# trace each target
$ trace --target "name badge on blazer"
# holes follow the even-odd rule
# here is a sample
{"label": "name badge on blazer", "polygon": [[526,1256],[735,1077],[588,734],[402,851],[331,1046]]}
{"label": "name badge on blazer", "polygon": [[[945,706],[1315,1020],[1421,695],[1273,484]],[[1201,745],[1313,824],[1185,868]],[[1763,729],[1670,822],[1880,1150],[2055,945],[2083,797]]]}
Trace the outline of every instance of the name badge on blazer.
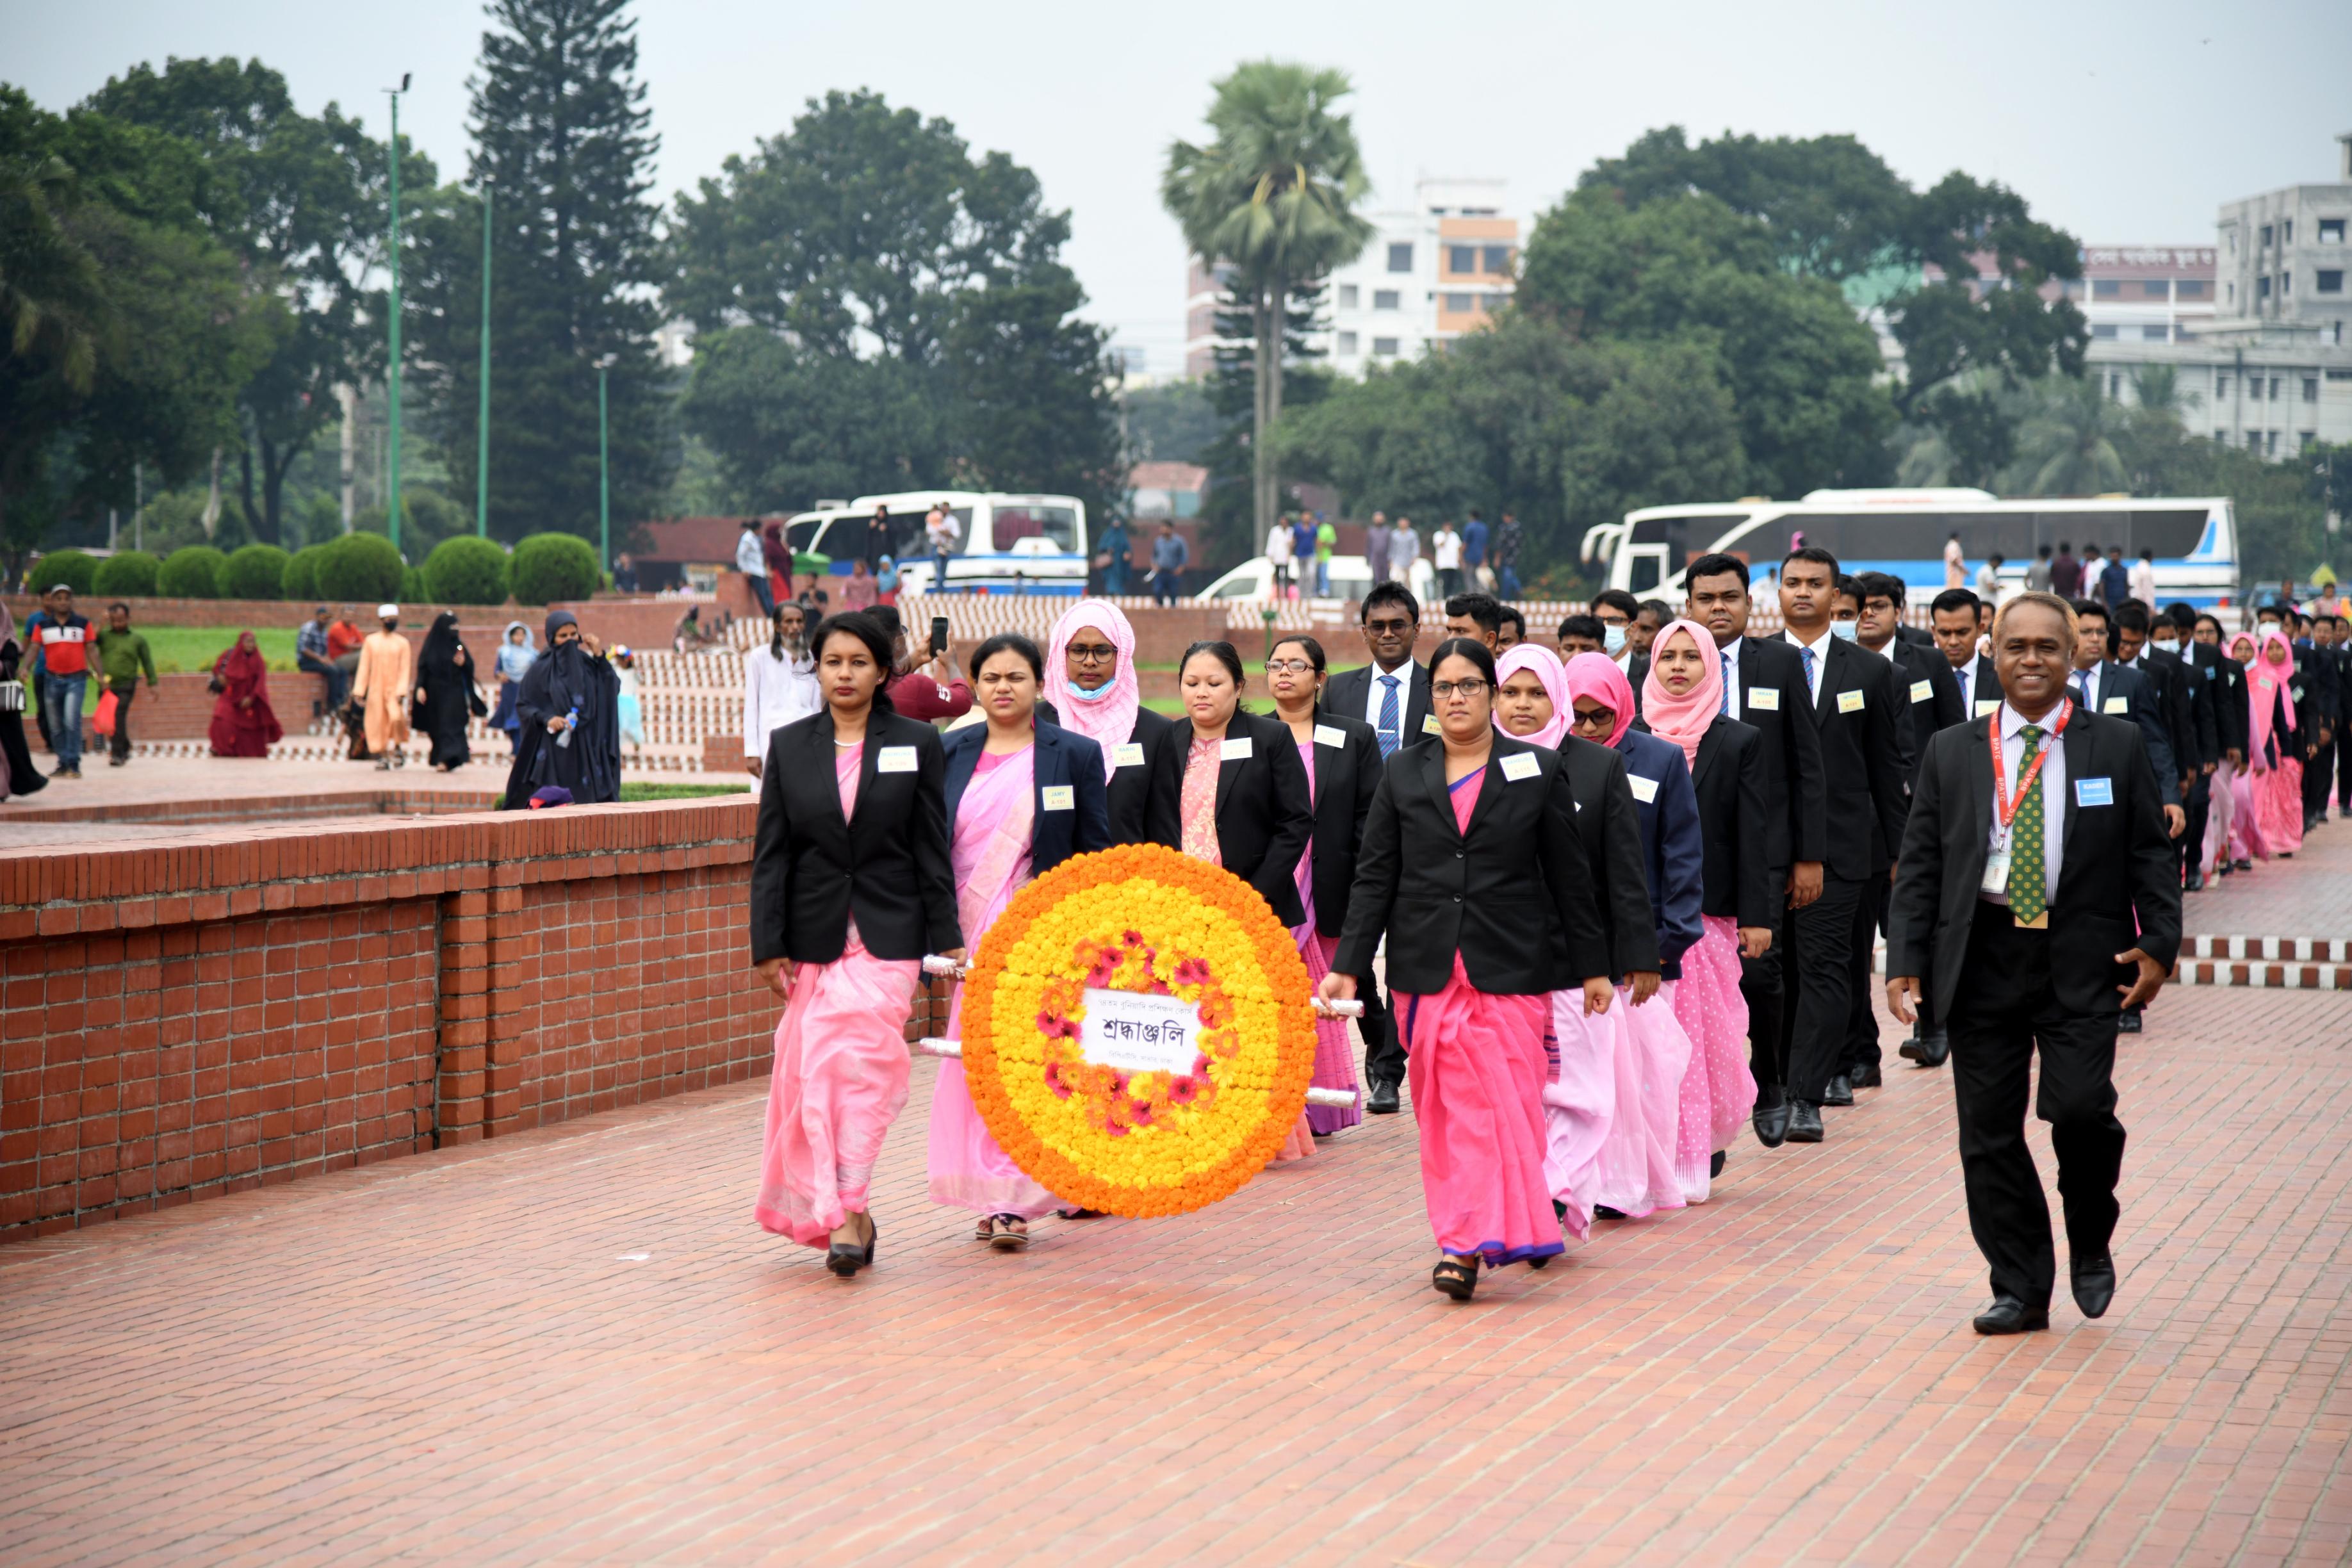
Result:
{"label": "name badge on blazer", "polygon": [[916,748],[910,745],[881,747],[877,760],[877,772],[881,773],[916,773],[918,769]]}
{"label": "name badge on blazer", "polygon": [[1144,748],[1140,743],[1130,742],[1114,745],[1113,768],[1140,766],[1145,764]]}
{"label": "name badge on blazer", "polygon": [[1424,715],[1421,731],[1426,735],[1437,735],[1442,733],[1441,726],[1433,714]]}
{"label": "name badge on blazer", "polygon": [[1837,693],[1837,710],[1842,713],[1860,712],[1864,705],[1864,694],[1858,690],[1847,690]]}
{"label": "name badge on blazer", "polygon": [[1629,774],[1629,784],[1633,795],[1637,801],[1643,804],[1654,804],[1658,791],[1657,780],[1637,775]]}
{"label": "name badge on blazer", "polygon": [[2130,703],[2128,698],[2118,696],[2111,696],[2103,700],[2100,711],[2108,715],[2128,715],[2130,711]]}
{"label": "name badge on blazer", "polygon": [[1980,699],[1974,701],[1974,717],[1982,717],[1996,712],[2000,705],[2000,699]]}
{"label": "name badge on blazer", "polygon": [[2111,778],[2106,777],[2077,779],[2074,783],[2077,807],[2109,806],[2114,804]]}
{"label": "name badge on blazer", "polygon": [[1780,692],[1777,688],[1751,686],[1748,689],[1746,705],[1749,710],[1777,711],[1780,708]]}
{"label": "name badge on blazer", "polygon": [[1220,742],[1219,762],[1250,759],[1253,755],[1253,742],[1251,738],[1245,736],[1238,738],[1226,738]]}
{"label": "name badge on blazer", "polygon": [[2304,701],[2305,694],[2304,688],[2298,684],[2289,688],[2291,697],[2297,701]]}
{"label": "name badge on blazer", "polygon": [[1347,744],[1347,738],[1344,731],[1334,726],[1318,724],[1314,727],[1313,736],[1315,744],[1343,750]]}
{"label": "name badge on blazer", "polygon": [[1075,809],[1074,795],[1074,785],[1045,785],[1041,791],[1043,809],[1046,811],[1069,811]]}
{"label": "name badge on blazer", "polygon": [[1529,752],[1516,752],[1504,756],[1500,761],[1501,771],[1506,780],[1516,782],[1536,777],[1541,769],[1538,759]]}
{"label": "name badge on blazer", "polygon": [[1910,701],[1915,703],[1931,700],[1933,693],[1931,682],[1926,679],[1919,679],[1910,685]]}

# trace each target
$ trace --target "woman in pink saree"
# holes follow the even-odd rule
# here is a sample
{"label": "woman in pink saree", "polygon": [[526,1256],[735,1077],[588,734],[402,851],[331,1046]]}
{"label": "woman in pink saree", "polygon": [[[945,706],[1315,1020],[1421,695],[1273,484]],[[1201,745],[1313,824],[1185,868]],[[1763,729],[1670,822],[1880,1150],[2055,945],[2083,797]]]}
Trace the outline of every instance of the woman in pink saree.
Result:
{"label": "woman in pink saree", "polygon": [[[945,740],[947,811],[953,825],[950,847],[961,931],[974,950],[1022,886],[1071,856],[1109,847],[1101,751],[1091,740],[1034,719],[1044,660],[1033,641],[1013,633],[983,641],[973,660],[975,689],[987,723],[952,731]],[[933,1202],[978,1213],[975,1238],[1000,1251],[1018,1251],[1029,1245],[1028,1222],[1058,1206],[1058,1199],[1019,1169],[991,1135],[974,1106],[961,1061],[942,1059],[932,1095],[929,1141],[929,1191]],[[961,1040],[962,989],[959,984],[946,1030]]]}
{"label": "woman in pink saree", "polygon": [[778,1026],[755,1216],[766,1229],[825,1251],[828,1268],[845,1279],[875,1262],[879,1234],[868,1211],[871,1177],[887,1131],[908,1098],[910,1065],[904,1034],[925,952],[962,956],[943,804],[944,753],[936,730],[892,712],[881,688],[892,666],[892,640],[870,616],[851,613],[822,622],[813,641],[824,710],[772,732],[763,769],[750,899],[752,957],[762,977],[788,1005]]}
{"label": "woman in pink saree", "polygon": [[2268,861],[2270,845],[2263,830],[2258,792],[2268,768],[2263,742],[2268,736],[2268,721],[2264,720],[2257,740],[2252,700],[2256,642],[2252,634],[2241,632],[2226,640],[2227,656],[2242,668],[2234,696],[2239,704],[2237,731],[2248,740],[2242,759],[2234,764],[2226,759],[2217,768],[2212,795],[2217,803],[2226,798],[2229,810],[2218,813],[2221,858],[2238,871],[2251,870],[2255,860]]}
{"label": "woman in pink saree", "polygon": [[2286,858],[2301,849],[2305,816],[2303,794],[2302,738],[2294,690],[2293,647],[2280,627],[2273,624],[2261,629],[2252,661],[2246,666],[2250,715],[2249,765],[2257,772],[2253,793],[2263,835],[2273,853]]}

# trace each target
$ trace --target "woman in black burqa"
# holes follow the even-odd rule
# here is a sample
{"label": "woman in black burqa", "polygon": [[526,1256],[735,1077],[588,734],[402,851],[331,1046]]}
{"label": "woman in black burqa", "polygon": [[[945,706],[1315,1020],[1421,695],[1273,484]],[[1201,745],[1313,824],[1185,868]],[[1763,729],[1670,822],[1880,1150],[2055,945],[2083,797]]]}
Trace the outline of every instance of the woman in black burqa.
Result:
{"label": "woman in black burqa", "polygon": [[559,610],[549,615],[545,626],[549,649],[524,677],[516,704],[521,726],[503,805],[509,809],[525,809],[536,791],[551,785],[565,788],[576,804],[609,803],[618,800],[620,761],[618,717],[619,679],[595,639],[583,637],[572,614]]}
{"label": "woman in black burqa", "polygon": [[473,662],[458,634],[457,616],[445,610],[435,619],[420,648],[411,718],[413,729],[431,738],[430,764],[447,772],[470,761],[467,729],[478,708],[487,710],[477,691]]}

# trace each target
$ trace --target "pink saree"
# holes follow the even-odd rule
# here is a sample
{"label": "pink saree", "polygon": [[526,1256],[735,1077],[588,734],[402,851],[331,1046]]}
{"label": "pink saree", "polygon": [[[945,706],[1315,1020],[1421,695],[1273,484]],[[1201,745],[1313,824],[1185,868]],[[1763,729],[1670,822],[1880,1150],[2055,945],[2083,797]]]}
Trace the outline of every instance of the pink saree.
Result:
{"label": "pink saree", "polygon": [[[960,922],[969,949],[976,950],[982,937],[1031,876],[1034,798],[1034,745],[1017,753],[979,756],[972,778],[959,801],[950,847]],[[929,1192],[933,1202],[987,1215],[1015,1215],[1025,1220],[1040,1216],[1058,1205],[1055,1196],[1022,1172],[990,1135],[973,1103],[961,1061],[941,1059],[930,1109],[928,1157]],[[961,1039],[962,991],[959,985],[947,1026],[948,1036]]]}
{"label": "pink saree", "polygon": [[1586,1016],[1581,988],[1551,993],[1548,998],[1551,1031],[1546,1042],[1549,1078],[1541,1092],[1547,1135],[1545,1174],[1549,1194],[1565,1212],[1559,1216],[1568,1232],[1580,1241],[1588,1238],[1600,1184],[1600,1153],[1607,1139],[1616,1110],[1615,1027],[1610,1016]]}
{"label": "pink saree", "polygon": [[1715,1152],[1727,1150],[1747,1121],[1757,1094],[1747,1049],[1749,1012],[1738,987],[1740,970],[1736,923],[1728,917],[1702,916],[1704,935],[1681,959],[1681,979],[1671,984],[1673,1011],[1691,1043],[1688,1065],[1681,1082],[1672,1163],[1685,1201],[1703,1204],[1709,1194],[1711,1157]]}
{"label": "pink saree", "polygon": [[[919,960],[885,961],[867,953],[851,920],[844,954],[833,963],[798,964],[792,995],[777,1030],[756,1216],[764,1228],[804,1245],[824,1249],[833,1231],[867,1205],[871,1176],[886,1133],[908,1098],[910,1066],[904,1033],[919,973]],[[845,820],[854,815],[863,746],[836,749],[836,773]]]}
{"label": "pink saree", "polygon": [[[1313,847],[1311,838],[1296,868],[1296,882],[1307,920],[1291,931],[1307,967],[1310,986],[1318,986],[1328,973],[1338,945],[1337,938],[1322,936],[1316,931],[1313,879]],[[1359,1086],[1345,1019],[1319,1018],[1317,1023],[1317,1050],[1311,1084],[1317,1088],[1358,1091]],[[1308,1106],[1306,1114],[1312,1134],[1326,1135],[1361,1123],[1360,1096],[1356,1105],[1346,1107]],[[1308,780],[1311,805],[1316,792],[1316,761],[1312,742],[1298,743],[1299,756]]]}

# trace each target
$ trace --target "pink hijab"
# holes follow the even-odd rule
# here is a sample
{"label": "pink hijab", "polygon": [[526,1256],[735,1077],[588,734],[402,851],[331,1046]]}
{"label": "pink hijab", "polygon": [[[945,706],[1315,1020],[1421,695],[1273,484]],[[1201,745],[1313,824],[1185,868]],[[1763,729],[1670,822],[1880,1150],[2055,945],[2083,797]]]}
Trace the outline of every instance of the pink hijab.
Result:
{"label": "pink hijab", "polygon": [[[2291,729],[2296,724],[2292,687],[2294,647],[2280,627],[2273,626],[2256,635],[2252,661],[2246,665],[2246,677],[2254,692],[2249,703],[2251,724],[2250,751],[2256,755],[2262,754],[2273,729],[2272,695],[2274,691],[2284,724]],[[2273,665],[2267,659],[2267,649],[2273,641],[2287,652],[2284,665]]]}
{"label": "pink hijab", "polygon": [[[1701,741],[1722,710],[1723,673],[1711,632],[1687,617],[1668,622],[1654,640],[1652,660],[1643,685],[1642,716],[1654,733],[1683,748],[1687,764],[1694,768]],[[1673,695],[1659,682],[1655,651],[1676,633],[1687,634],[1701,655],[1705,672],[1700,680],[1680,698]]]}
{"label": "pink hijab", "polygon": [[[1553,705],[1554,716],[1548,725],[1532,734],[1517,738],[1545,748],[1557,749],[1569,729],[1572,714],[1564,669],[1555,654],[1538,645],[1523,642],[1506,651],[1497,661],[1498,686],[1521,670],[1534,671]],[[1494,721],[1496,731],[1505,732],[1498,714]]]}
{"label": "pink hijab", "polygon": [[[1123,612],[1106,600],[1082,600],[1058,618],[1052,634],[1042,684],[1043,698],[1054,704],[1062,726],[1095,741],[1100,746],[1108,780],[1115,767],[1115,748],[1131,739],[1139,705],[1139,684],[1133,666],[1137,637]],[[1076,631],[1091,626],[1102,633],[1118,650],[1118,671],[1110,683],[1095,694],[1081,693],[1067,679],[1066,649]]]}
{"label": "pink hijab", "polygon": [[1632,689],[1623,671],[1606,654],[1590,652],[1578,654],[1566,664],[1566,679],[1571,709],[1576,698],[1591,697],[1609,709],[1614,716],[1614,728],[1605,742],[1613,747],[1623,738],[1635,716]]}

